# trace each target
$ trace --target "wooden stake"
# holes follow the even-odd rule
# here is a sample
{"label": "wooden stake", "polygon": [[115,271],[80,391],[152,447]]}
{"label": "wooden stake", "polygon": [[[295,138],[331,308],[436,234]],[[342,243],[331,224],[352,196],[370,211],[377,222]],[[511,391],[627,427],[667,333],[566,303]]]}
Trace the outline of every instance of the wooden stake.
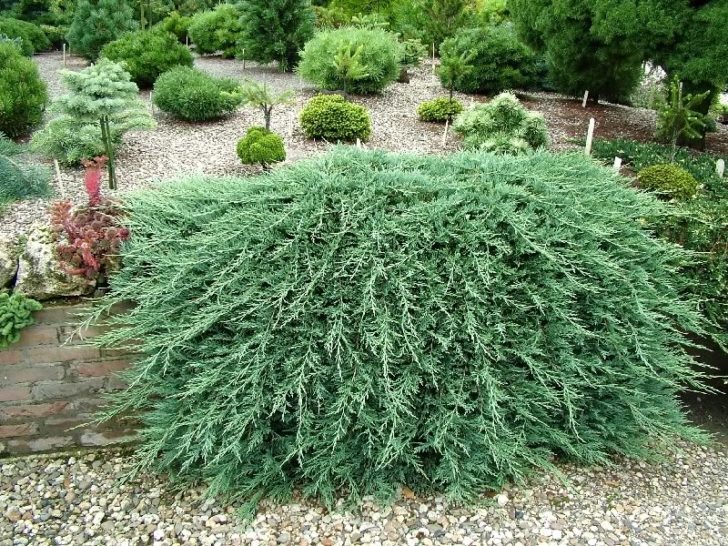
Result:
{"label": "wooden stake", "polygon": [[582,105],[583,108],[586,108],[589,95],[589,91],[587,89],[584,94]]}
{"label": "wooden stake", "polygon": [[446,120],[445,128],[442,139],[442,143],[443,149],[446,145],[447,140],[449,125],[449,119]]}
{"label": "wooden stake", "polygon": [[585,150],[585,155],[591,155],[591,152],[595,127],[595,118],[590,118]]}
{"label": "wooden stake", "polygon": [[150,89],[149,100],[151,112],[154,117],[155,114],[155,108],[153,100],[153,91],[151,90]]}
{"label": "wooden stake", "polygon": [[716,171],[719,177],[723,179],[725,172],[725,160],[723,159],[718,159],[716,163]]}
{"label": "wooden stake", "polygon": [[615,157],[613,167],[616,172],[619,173],[621,169],[622,163],[622,158],[618,157]]}
{"label": "wooden stake", "polygon": [[432,72],[434,76],[436,74],[435,55],[435,44],[433,41],[432,46]]}
{"label": "wooden stake", "polygon": [[65,190],[61,174],[59,165],[58,160],[54,159],[54,164],[57,180],[59,186],[61,197],[61,198],[65,198]]}
{"label": "wooden stake", "polygon": [[63,57],[63,64],[64,68],[65,68],[67,64],[66,57],[66,46],[65,41],[62,45]]}
{"label": "wooden stake", "polygon": [[358,137],[356,140],[356,147],[360,149],[362,148],[362,144],[360,139]]}
{"label": "wooden stake", "polygon": [[245,51],[244,47],[243,49],[242,52],[243,60],[242,58],[243,64],[243,70],[245,70],[246,66]]}

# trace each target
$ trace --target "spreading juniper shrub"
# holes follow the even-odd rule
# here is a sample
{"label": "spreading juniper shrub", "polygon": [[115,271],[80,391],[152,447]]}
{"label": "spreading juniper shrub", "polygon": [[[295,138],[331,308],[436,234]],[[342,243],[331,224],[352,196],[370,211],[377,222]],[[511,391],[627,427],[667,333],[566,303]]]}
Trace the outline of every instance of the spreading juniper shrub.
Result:
{"label": "spreading juniper shrub", "polygon": [[136,306],[100,339],[106,348],[141,339],[142,356],[126,374],[130,387],[117,395],[107,417],[135,409],[142,421],[139,468],[160,470],[181,481],[206,481],[211,494],[244,499],[253,508],[261,498],[287,499],[295,488],[330,505],[340,493],[353,501],[365,493],[390,500],[402,483],[419,492],[440,491],[457,500],[470,500],[536,468],[552,468],[554,455],[584,463],[604,463],[613,453],[646,458],[676,437],[701,438],[687,423],[676,395],[684,385],[699,386],[702,376],[685,350],[684,332],[702,330],[694,301],[681,299],[678,266],[685,258],[684,251],[645,232],[640,219],[655,214],[665,203],[617,183],[617,175],[580,154],[500,156],[471,152],[442,157],[398,155],[339,147],[330,154],[247,179],[187,179],[131,195],[126,203],[131,237],[122,247],[124,267],[110,278],[112,293],[97,310],[97,317],[116,302],[129,301]]}

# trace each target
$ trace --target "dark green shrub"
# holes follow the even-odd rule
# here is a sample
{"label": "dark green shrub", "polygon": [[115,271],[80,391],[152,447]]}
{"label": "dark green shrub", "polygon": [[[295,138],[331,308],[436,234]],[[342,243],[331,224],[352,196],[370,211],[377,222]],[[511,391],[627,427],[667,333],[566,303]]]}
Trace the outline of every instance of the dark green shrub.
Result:
{"label": "dark green shrub", "polygon": [[51,44],[43,31],[37,26],[28,22],[11,18],[0,18],[0,34],[4,34],[10,38],[20,38],[22,41],[22,51],[24,55],[30,56],[37,52],[50,49]]}
{"label": "dark green shrub", "polygon": [[15,342],[19,341],[22,329],[26,328],[35,322],[32,316],[32,312],[42,309],[42,304],[21,294],[16,294],[0,293],[0,349],[4,349]]}
{"label": "dark green shrub", "polygon": [[177,11],[171,11],[157,26],[162,30],[174,34],[181,43],[185,43],[187,38],[192,21],[192,17],[182,15]]}
{"label": "dark green shrub", "polygon": [[216,78],[196,69],[187,67],[176,67],[160,76],[154,84],[154,103],[162,110],[179,119],[190,121],[204,121],[218,119],[233,113],[242,101],[241,97],[233,92],[237,91],[238,85],[235,81],[225,78]]}
{"label": "dark green shrub", "polygon": [[40,25],[40,29],[44,32],[50,44],[50,47],[54,49],[61,49],[66,40],[65,37],[68,31],[68,27],[64,26]]}
{"label": "dark green shrub", "polygon": [[519,153],[532,149],[548,147],[548,133],[545,121],[541,114],[528,111],[523,107],[515,96],[509,93],[502,93],[486,104],[478,104],[465,111],[456,118],[453,129],[463,136],[465,147],[473,149],[478,149],[498,153]]}
{"label": "dark green shrub", "polygon": [[401,61],[404,66],[413,67],[420,65],[422,59],[426,57],[428,52],[427,47],[418,39],[406,39],[401,42],[403,50],[402,60]]}
{"label": "dark green shrub", "polygon": [[309,0],[243,0],[240,4],[242,32],[239,45],[245,52],[244,57],[262,63],[277,62],[280,71],[291,71],[299,61],[299,54],[305,43],[313,36],[315,16]]}
{"label": "dark green shrub", "polygon": [[243,138],[237,143],[237,155],[244,164],[261,164],[265,170],[272,163],[284,161],[286,157],[285,150],[282,138],[278,135],[262,127],[251,127]]}
{"label": "dark green shrub", "polygon": [[103,47],[129,31],[136,30],[137,24],[133,17],[133,10],[125,0],[79,0],[74,13],[74,17],[66,37],[73,51],[91,60],[95,60],[99,55]]}
{"label": "dark green shrub", "polygon": [[[334,30],[324,30],[316,34],[304,47],[298,70],[300,75],[306,80],[324,89],[333,90],[345,90],[361,94],[378,93],[391,83],[397,80],[400,74],[400,64],[403,54],[402,48],[395,35],[380,29],[366,29],[350,27],[345,27]],[[341,60],[353,61],[347,64],[336,62],[337,55]],[[359,67],[355,75],[351,68],[354,63]]]}
{"label": "dark green shrub", "polygon": [[9,42],[0,43],[0,131],[13,138],[27,134],[33,126],[37,125],[41,120],[48,98],[46,86],[40,77],[37,66],[32,60],[25,58],[14,44]]}
{"label": "dark green shrub", "polygon": [[141,87],[151,87],[159,75],[176,66],[192,66],[193,62],[192,56],[188,48],[178,42],[177,38],[173,34],[158,30],[143,30],[127,34],[105,46],[102,51],[101,55],[115,62],[120,62],[130,74],[133,81]]}
{"label": "dark green shrub", "polygon": [[[682,271],[689,281],[691,289],[700,299],[703,311],[712,324],[708,330],[712,338],[728,351],[728,230],[725,225],[728,214],[728,181],[716,175],[716,161],[719,157],[706,154],[697,154],[683,148],[675,150],[668,146],[624,140],[607,141],[596,140],[593,147],[593,155],[611,163],[616,155],[621,157],[632,170],[639,172],[654,165],[673,161],[696,178],[701,188],[695,197],[684,201],[676,200],[670,201],[668,213],[650,218],[649,223],[658,235],[697,253],[698,258],[687,262]],[[728,161],[728,156],[723,156],[724,160]]]}
{"label": "dark green shrub", "polygon": [[195,45],[197,53],[210,54],[221,52],[224,58],[231,58],[235,56],[237,49],[237,43],[240,38],[241,27],[240,20],[240,11],[236,6],[229,4],[221,4],[211,11],[206,11],[195,14],[189,27],[188,32],[191,39]]}
{"label": "dark green shrub", "polygon": [[[519,41],[511,24],[461,29],[454,37],[443,42],[440,51],[444,63],[451,57],[459,57],[465,54],[470,56],[470,63],[474,68],[455,82],[455,89],[462,92],[493,94],[508,90],[529,87],[533,82],[536,71],[536,58],[532,51]],[[443,85],[448,86],[448,82],[443,80]]]}
{"label": "dark green shrub", "polygon": [[0,212],[7,203],[20,200],[51,195],[50,183],[51,173],[47,168],[36,165],[28,160],[26,154],[27,150],[26,146],[16,144],[0,132]]}
{"label": "dark green shrub", "polygon": [[302,110],[300,116],[301,125],[307,138],[321,138],[333,142],[343,141],[352,142],[359,138],[362,142],[368,140],[371,133],[371,122],[369,114],[364,107],[347,101],[341,95],[319,95],[309,100]]}
{"label": "dark green shrub", "polygon": [[463,109],[462,103],[455,99],[450,99],[441,97],[421,103],[417,110],[418,116],[421,121],[430,122],[444,122],[448,120],[452,121],[456,115],[461,113]]}
{"label": "dark green shrub", "polygon": [[115,395],[116,411],[135,411],[143,423],[138,463],[181,479],[209,484],[211,496],[235,495],[255,502],[269,495],[280,501],[296,491],[334,505],[334,495],[392,497],[403,483],[417,492],[438,490],[456,499],[475,499],[536,467],[552,469],[555,456],[592,464],[605,464],[613,453],[646,458],[658,447],[674,445],[675,435],[700,436],[688,423],[676,395],[682,386],[700,381],[681,332],[701,329],[695,301],[681,299],[678,267],[686,256],[674,245],[648,236],[639,219],[661,213],[665,204],[623,186],[615,173],[580,154],[509,156],[469,153],[441,156],[405,156],[341,146],[332,153],[277,170],[265,177],[215,180],[196,178],[128,196],[132,238],[122,248],[124,268],[110,279],[111,291],[98,313],[120,301],[134,304],[134,312],[117,318],[101,341],[106,348],[135,339],[142,355],[125,375],[131,388]]}
{"label": "dark green shrub", "polygon": [[657,164],[642,169],[638,174],[638,179],[640,186],[644,189],[652,191],[669,198],[680,200],[684,200],[692,198],[696,195],[699,185],[697,181],[688,171],[674,164]]}

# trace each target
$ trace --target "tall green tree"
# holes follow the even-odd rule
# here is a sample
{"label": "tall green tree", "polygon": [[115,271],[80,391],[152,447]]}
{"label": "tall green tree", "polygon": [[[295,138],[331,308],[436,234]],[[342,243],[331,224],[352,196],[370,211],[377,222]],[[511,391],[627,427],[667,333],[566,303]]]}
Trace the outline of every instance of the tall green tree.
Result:
{"label": "tall green tree", "polygon": [[124,33],[137,28],[133,10],[125,0],[80,0],[75,12],[72,24],[66,36],[72,50],[92,60],[96,59],[104,45],[116,39]]}
{"label": "tall green tree", "polygon": [[299,61],[299,52],[307,41],[313,36],[315,17],[309,0],[244,0],[240,3],[242,32],[240,43],[246,58],[265,63],[276,61],[281,71],[291,71]]}

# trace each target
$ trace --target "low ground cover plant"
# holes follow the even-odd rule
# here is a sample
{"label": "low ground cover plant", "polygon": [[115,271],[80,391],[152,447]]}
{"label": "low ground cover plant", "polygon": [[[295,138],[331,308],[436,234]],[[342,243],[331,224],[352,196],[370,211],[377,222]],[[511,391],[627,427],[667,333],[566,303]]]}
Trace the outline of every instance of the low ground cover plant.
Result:
{"label": "low ground cover plant", "polygon": [[124,268],[110,278],[111,293],[97,309],[97,317],[118,302],[132,302],[135,312],[107,320],[116,325],[99,339],[105,348],[140,339],[141,356],[124,375],[130,387],[116,395],[106,418],[131,409],[142,420],[138,465],[171,474],[176,480],[208,483],[210,495],[233,496],[255,505],[261,498],[288,499],[295,490],[331,505],[339,493],[354,499],[369,493],[390,500],[402,484],[418,492],[438,491],[458,500],[471,500],[537,468],[553,469],[554,456],[592,464],[606,463],[612,453],[645,458],[677,437],[701,438],[687,422],[676,396],[684,384],[699,388],[700,372],[686,350],[685,331],[702,331],[695,300],[681,296],[679,268],[686,256],[679,248],[644,231],[640,219],[662,213],[665,203],[627,187],[617,175],[580,154],[509,156],[467,152],[442,157],[403,155],[340,146],[331,153],[253,178],[231,179],[192,178],[130,195],[126,203],[132,236],[121,250]]}
{"label": "low ground cover plant", "polygon": [[36,322],[33,318],[32,313],[41,309],[42,305],[38,302],[21,294],[9,294],[5,292],[0,292],[0,349],[4,349],[20,340],[22,330]]}
{"label": "low ground cover plant", "polygon": [[611,163],[615,156],[621,157],[627,166],[639,173],[655,165],[670,163],[683,169],[692,175],[700,185],[695,197],[685,200],[673,200],[664,214],[651,217],[649,221],[652,228],[661,236],[697,253],[694,259],[685,261],[683,272],[690,279],[689,288],[700,298],[702,307],[711,324],[708,330],[712,338],[728,351],[728,179],[720,178],[716,173],[717,156],[696,153],[684,148],[625,140],[606,141],[598,140],[594,142],[593,153],[597,157]]}
{"label": "low ground cover plant", "polygon": [[681,167],[673,164],[665,163],[648,166],[638,172],[638,180],[640,187],[654,192],[668,199],[686,200],[694,197],[698,190],[699,184],[695,178],[687,171]]}
{"label": "low ground cover plant", "polygon": [[22,136],[26,134],[41,121],[48,99],[46,84],[41,80],[37,65],[31,60],[24,57],[18,48],[12,41],[0,42],[0,132],[12,138]]}
{"label": "low ground cover plant", "polygon": [[154,102],[161,110],[170,114],[176,118],[193,122],[219,119],[233,113],[242,102],[242,97],[235,94],[239,86],[234,80],[227,78],[217,78],[194,68],[180,66],[167,71],[158,78],[154,85]]}
{"label": "low ground cover plant", "polygon": [[307,138],[320,138],[335,143],[339,141],[348,142],[353,142],[357,140],[366,141],[371,134],[371,120],[369,114],[363,106],[347,101],[340,95],[318,95],[309,100],[302,110],[300,116],[301,125]]}
{"label": "low ground cover plant", "polygon": [[502,93],[488,103],[475,105],[457,116],[453,130],[462,135],[465,147],[498,153],[516,154],[532,149],[548,147],[548,133],[545,120],[541,114],[526,110],[512,93]]}
{"label": "low ground cover plant", "polygon": [[46,168],[35,164],[27,158],[27,146],[14,143],[0,132],[0,214],[7,203],[20,200],[48,196],[52,193],[50,187],[51,172]]}
{"label": "low ground cover plant", "polygon": [[245,164],[260,164],[264,170],[268,170],[271,164],[285,160],[286,156],[283,140],[280,136],[270,131],[264,127],[252,127],[247,131],[245,136],[238,142],[236,150],[239,158]]}
{"label": "low ground cover plant", "polygon": [[180,43],[174,35],[162,30],[157,29],[137,31],[127,34],[105,46],[102,50],[101,55],[110,60],[121,63],[137,85],[143,88],[151,87],[161,74],[177,66],[184,66],[191,67],[193,63],[192,55],[187,47]]}
{"label": "low ground cover plant", "polygon": [[306,44],[302,52],[298,70],[303,79],[326,90],[340,90],[357,94],[371,94],[380,92],[399,77],[404,51],[395,34],[379,29],[371,29],[352,27],[343,27],[338,29],[320,31]]}

